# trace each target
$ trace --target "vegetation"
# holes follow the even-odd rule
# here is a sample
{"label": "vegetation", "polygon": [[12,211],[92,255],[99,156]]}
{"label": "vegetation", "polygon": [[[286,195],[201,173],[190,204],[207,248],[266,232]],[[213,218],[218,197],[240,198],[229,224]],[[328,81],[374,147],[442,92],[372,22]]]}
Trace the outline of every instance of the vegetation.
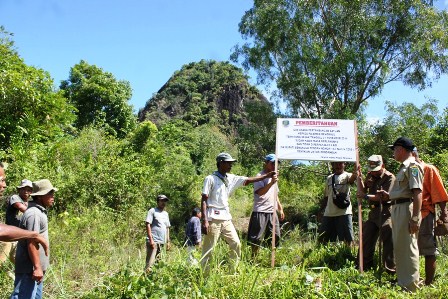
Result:
{"label": "vegetation", "polygon": [[71,68],[69,78],[61,83],[60,88],[64,95],[76,108],[78,117],[75,124],[77,128],[81,129],[89,125],[93,124],[98,127],[102,127],[110,134],[120,137],[126,136],[135,126],[135,116],[133,115],[132,108],[127,102],[131,99],[132,91],[129,82],[125,81],[117,81],[111,73],[105,72],[100,68],[94,65],[90,65],[86,62],[82,60],[77,64]]}
{"label": "vegetation", "polygon": [[[36,180],[48,177],[59,190],[56,194],[56,204],[50,211],[51,267],[46,276],[44,292],[46,298],[343,298],[408,298],[393,282],[394,277],[372,271],[360,275],[354,265],[356,249],[337,244],[317,245],[317,212],[329,166],[319,162],[302,164],[297,161],[285,161],[279,165],[281,198],[287,217],[282,226],[282,246],[276,250],[276,265],[270,268],[270,250],[262,250],[255,261],[250,259],[250,247],[243,242],[243,257],[236,274],[229,274],[226,262],[228,247],[220,242],[214,256],[214,270],[209,278],[204,278],[199,268],[187,266],[184,244],[184,227],[192,208],[199,205],[203,177],[216,169],[215,157],[220,152],[229,152],[239,160],[231,171],[237,174],[254,176],[261,168],[263,155],[274,151],[276,112],[254,87],[249,85],[243,71],[227,62],[203,61],[187,64],[172,76],[139,114],[138,124],[127,102],[130,96],[129,83],[115,80],[113,75],[83,61],[73,67],[67,80],[56,91],[49,73],[26,65],[15,50],[9,34],[2,28],[0,34],[0,160],[8,163],[8,187],[5,193],[11,195],[22,178]],[[418,145],[423,159],[440,167],[442,176],[448,186],[448,108],[440,112],[434,99],[419,107],[407,102],[397,107],[388,103],[388,114],[384,121],[372,124],[356,109],[356,103],[350,101],[351,112],[345,114],[329,110],[329,115],[350,116],[358,120],[361,162],[374,153],[389,157],[388,145],[401,135],[409,135]],[[143,273],[145,254],[145,231],[143,222],[148,208],[154,206],[156,194],[165,193],[170,199],[168,206],[172,227],[173,250],[164,253],[164,258],[149,275]],[[249,187],[239,189],[230,201],[232,214],[243,241],[251,208],[253,191]],[[446,298],[442,285],[447,284],[448,264],[446,240],[442,240],[435,286],[419,290],[419,298]],[[13,265],[6,263],[0,272],[0,298],[7,298],[11,291],[13,283],[7,272],[13,269]],[[301,101],[310,112],[330,106],[323,100],[323,107]],[[335,14],[348,8],[348,2],[336,1]],[[386,79],[377,78],[379,88],[369,90],[370,96],[377,95]],[[293,95],[283,83],[279,85],[286,99]],[[415,65],[401,73],[410,75],[421,69]],[[397,163],[387,158],[387,169],[397,169]],[[433,11],[423,4],[419,12],[428,14]],[[440,68],[444,55],[433,61]],[[328,114],[309,112],[310,116],[324,116]],[[438,20],[439,15],[434,13],[428,21]],[[411,81],[417,85],[426,82],[425,75],[421,81]],[[311,86],[293,83],[298,87],[307,89]],[[271,16],[278,16],[270,10],[265,10]],[[405,18],[405,22],[414,22],[413,18]],[[375,62],[384,66],[387,61]],[[318,76],[313,82],[320,84]]]}
{"label": "vegetation", "polygon": [[448,27],[446,11],[439,11],[431,5],[433,1],[414,0],[410,1],[393,0],[383,1],[370,0],[352,1],[341,0],[333,1],[312,0],[308,1],[274,0],[256,0],[253,7],[244,14],[239,25],[239,32],[249,41],[241,46],[236,46],[232,59],[237,62],[241,57],[243,65],[246,69],[252,68],[257,72],[260,84],[274,81],[280,92],[280,97],[288,103],[291,115],[298,115],[308,118],[345,118],[356,115],[358,111],[362,111],[363,105],[381,92],[385,84],[398,80],[412,87],[423,89],[447,70]]}

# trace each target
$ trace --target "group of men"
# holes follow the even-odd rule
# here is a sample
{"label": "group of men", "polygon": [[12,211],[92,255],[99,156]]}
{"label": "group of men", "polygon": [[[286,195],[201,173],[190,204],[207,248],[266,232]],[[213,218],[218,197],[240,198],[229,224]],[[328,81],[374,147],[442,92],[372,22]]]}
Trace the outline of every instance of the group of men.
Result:
{"label": "group of men", "polygon": [[[58,189],[53,187],[49,180],[45,179],[31,183],[29,180],[22,180],[21,184],[17,187],[18,193],[8,198],[6,220],[8,224],[0,224],[0,241],[4,242],[0,245],[2,261],[10,255],[15,265],[15,270],[14,289],[10,299],[26,298],[35,299],[42,299],[43,282],[45,273],[49,265],[49,249],[48,226],[47,209],[53,205],[54,201],[54,193]],[[6,187],[6,176],[4,167],[0,164],[0,196],[2,196]],[[32,196],[32,201],[28,202],[29,197]],[[17,241],[17,243],[11,243]]]}
{"label": "group of men", "polygon": [[336,205],[336,196],[340,193],[350,195],[350,185],[359,179],[359,184],[357,194],[358,199],[367,201],[370,209],[368,218],[363,227],[362,241],[363,245],[363,263],[366,269],[372,268],[374,264],[374,254],[378,238],[382,241],[381,267],[385,267],[386,271],[392,273],[396,272],[398,284],[406,290],[413,292],[420,286],[419,267],[419,255],[425,256],[425,285],[433,283],[436,267],[436,257],[437,251],[434,233],[435,211],[435,204],[439,204],[441,211],[440,220],[447,222],[446,204],[448,197],[438,170],[433,166],[425,163],[419,158],[418,151],[411,139],[404,137],[399,137],[390,148],[393,152],[394,159],[401,163],[396,176],[385,169],[382,156],[378,155],[373,155],[368,158],[368,168],[369,172],[363,181],[360,166],[355,173],[344,172],[345,162],[332,162],[333,172],[327,179],[325,193],[327,202],[322,223],[320,229],[320,240],[325,242],[340,240],[349,244],[353,243],[352,209],[351,204],[344,208]]}
{"label": "group of men", "polygon": [[[284,214],[282,206],[278,198],[277,174],[275,171],[276,155],[270,154],[265,157],[263,170],[254,177],[238,176],[230,173],[233,163],[237,161],[227,153],[220,153],[216,158],[217,170],[205,178],[202,191],[201,209],[195,207],[192,212],[192,216],[187,224],[186,231],[186,244],[188,248],[188,262],[192,264],[198,262],[193,256],[194,248],[202,246],[201,264],[204,270],[205,275],[209,275],[210,267],[210,260],[213,251],[220,237],[224,239],[230,247],[231,267],[231,272],[234,272],[241,255],[241,243],[236,230],[231,220],[232,218],[229,207],[229,197],[237,188],[254,183],[254,199],[253,210],[249,224],[248,239],[252,248],[252,256],[256,257],[262,242],[270,240],[275,225],[276,246],[280,237],[279,218],[274,216],[274,211],[278,210],[280,219],[284,220]],[[151,272],[156,259],[165,245],[169,246],[169,231],[170,223],[168,214],[165,209],[168,197],[160,194],[157,198],[157,207],[149,209],[146,220],[147,236],[147,255],[145,267],[146,273]],[[201,232],[205,233],[203,240]],[[202,219],[202,229],[200,219]]]}
{"label": "group of men", "polygon": [[[345,162],[332,162],[333,173],[327,177],[325,188],[326,199],[324,216],[320,228],[320,240],[324,242],[339,240],[351,245],[354,239],[350,198],[350,185],[359,180],[357,198],[366,200],[370,208],[368,219],[364,224],[363,239],[363,262],[366,269],[373,267],[375,244],[380,237],[383,247],[381,262],[390,273],[396,272],[398,284],[413,293],[419,286],[419,254],[425,257],[426,284],[430,284],[434,278],[437,252],[434,235],[435,203],[441,207],[441,220],[448,221],[446,206],[448,196],[437,169],[419,159],[417,149],[411,140],[400,136],[391,147],[395,160],[401,163],[396,176],[385,169],[382,156],[373,154],[368,160],[369,174],[363,179],[360,165],[355,173],[345,172]],[[211,255],[220,237],[230,246],[231,268],[233,272],[241,256],[241,242],[232,221],[229,205],[229,198],[236,189],[254,183],[254,202],[248,230],[248,239],[252,248],[252,257],[256,256],[263,240],[270,240],[275,225],[276,247],[280,236],[279,219],[284,220],[284,212],[278,196],[278,178],[276,169],[277,157],[272,153],[265,157],[263,170],[254,177],[238,176],[230,173],[234,160],[229,153],[220,153],[216,158],[217,170],[205,178],[202,190],[201,210],[194,210],[191,227],[197,226],[201,217],[204,233],[201,262],[205,275],[209,274]],[[48,262],[48,222],[45,210],[53,204],[55,189],[47,179],[31,183],[25,179],[18,188],[19,195],[11,198],[10,205],[18,211],[9,221],[18,227],[0,224],[0,241],[19,241],[16,254],[15,289],[11,298],[17,298],[25,292],[31,292],[30,298],[40,298],[42,291],[42,281]],[[169,242],[169,219],[165,208],[168,197],[160,194],[157,198],[157,207],[149,210],[146,220],[147,236],[147,253],[146,268],[149,272],[162,245]],[[4,169],[0,166],[0,196],[6,186]],[[199,235],[188,244],[193,247],[201,242],[200,235],[195,227],[194,234]],[[27,206],[28,197],[33,196],[33,201]]]}

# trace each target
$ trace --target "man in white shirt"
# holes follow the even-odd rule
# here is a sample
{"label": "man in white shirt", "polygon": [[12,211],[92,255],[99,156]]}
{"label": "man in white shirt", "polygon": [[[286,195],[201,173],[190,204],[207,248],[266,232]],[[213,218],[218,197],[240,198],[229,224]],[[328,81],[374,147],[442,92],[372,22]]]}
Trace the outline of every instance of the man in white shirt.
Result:
{"label": "man in white shirt", "polygon": [[201,204],[203,224],[206,234],[204,238],[203,245],[201,263],[206,276],[209,272],[209,259],[211,258],[212,252],[220,237],[221,237],[228,243],[231,250],[230,257],[232,261],[232,270],[234,271],[241,255],[241,245],[239,237],[231,220],[232,217],[230,213],[228,200],[230,196],[237,188],[269,178],[276,181],[277,177],[276,171],[272,171],[260,176],[252,177],[237,176],[229,173],[232,167],[232,163],[237,162],[227,153],[220,153],[216,159],[218,170],[205,178],[202,193],[202,200]]}

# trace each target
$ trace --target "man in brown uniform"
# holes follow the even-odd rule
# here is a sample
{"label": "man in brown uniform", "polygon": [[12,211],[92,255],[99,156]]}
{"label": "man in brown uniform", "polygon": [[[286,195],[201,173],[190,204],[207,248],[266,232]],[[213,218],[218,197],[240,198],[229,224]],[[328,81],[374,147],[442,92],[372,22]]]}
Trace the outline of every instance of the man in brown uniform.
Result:
{"label": "man in brown uniform", "polygon": [[415,292],[419,286],[419,251],[417,243],[418,232],[421,218],[420,213],[422,202],[423,178],[423,167],[415,159],[412,155],[412,151],[415,147],[412,141],[405,137],[400,137],[390,147],[394,152],[394,159],[401,163],[399,170],[393,183],[390,192],[383,190],[377,191],[383,194],[383,199],[390,199],[392,206],[391,214],[392,224],[392,231],[398,284],[406,290],[411,292]]}
{"label": "man in brown uniform", "polygon": [[[374,265],[374,254],[377,240],[379,236],[383,246],[382,259],[382,263],[388,271],[395,271],[395,265],[393,251],[391,216],[391,208],[390,201],[383,201],[380,194],[376,191],[381,190],[389,191],[391,184],[395,180],[395,176],[385,169],[382,157],[381,155],[373,155],[368,158],[368,173],[362,184],[362,189],[357,192],[357,198],[367,200],[370,208],[368,219],[363,225],[363,233],[362,237],[363,243],[363,261],[364,269],[371,269]],[[359,177],[362,177],[361,169],[359,167]]]}
{"label": "man in brown uniform", "polygon": [[425,284],[428,285],[432,283],[434,279],[436,268],[436,255],[438,254],[434,232],[435,210],[435,204],[438,204],[441,210],[440,220],[446,222],[448,217],[446,207],[446,202],[448,202],[448,195],[443,184],[443,180],[440,175],[438,170],[435,166],[425,163],[420,159],[416,148],[414,148],[413,155],[418,163],[420,163],[424,168],[424,173],[422,197],[422,204],[421,213],[422,219],[418,237],[419,254],[425,257]]}

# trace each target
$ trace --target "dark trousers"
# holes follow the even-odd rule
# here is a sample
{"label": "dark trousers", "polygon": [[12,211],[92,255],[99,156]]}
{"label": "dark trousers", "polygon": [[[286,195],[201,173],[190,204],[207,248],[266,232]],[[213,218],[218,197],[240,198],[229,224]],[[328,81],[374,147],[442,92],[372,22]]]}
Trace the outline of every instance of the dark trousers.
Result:
{"label": "dark trousers", "polygon": [[374,267],[374,255],[378,239],[380,235],[380,227],[381,229],[382,255],[382,262],[388,269],[395,269],[394,255],[393,252],[392,229],[391,224],[390,207],[383,207],[383,212],[381,216],[381,224],[380,221],[380,211],[379,207],[372,209],[369,214],[369,218],[363,225],[363,234],[362,238],[363,242],[363,261],[364,269],[370,269]]}

